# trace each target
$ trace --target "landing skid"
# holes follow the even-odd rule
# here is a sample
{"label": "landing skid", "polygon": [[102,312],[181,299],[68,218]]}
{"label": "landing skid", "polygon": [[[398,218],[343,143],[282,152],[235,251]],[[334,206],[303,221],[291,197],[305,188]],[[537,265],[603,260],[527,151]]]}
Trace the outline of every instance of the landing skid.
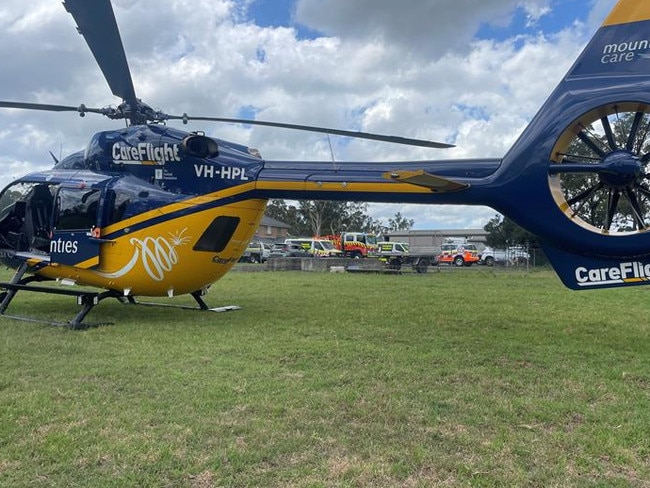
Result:
{"label": "landing skid", "polygon": [[[126,297],[119,293],[111,290],[99,292],[41,286],[35,286],[29,283],[46,281],[37,276],[23,277],[28,268],[24,263],[17,271],[10,282],[0,282],[0,289],[6,290],[0,293],[0,316],[21,321],[46,324],[54,326],[61,326],[76,330],[105,325],[112,325],[112,322],[89,323],[83,321],[92,309],[103,300],[107,298],[114,298],[125,304],[165,307],[204,311],[222,312],[241,309],[237,306],[229,306],[210,308],[202,298],[202,292],[198,291],[191,294],[197,303],[197,307],[158,303],[140,302],[130,296]],[[27,291],[39,293],[53,294],[76,297],[78,305],[82,307],[73,319],[67,322],[53,321],[30,317],[5,314],[9,305],[19,291]]]}
{"label": "landing skid", "polygon": [[205,302],[202,297],[203,293],[201,291],[190,293],[197,303],[197,306],[192,306],[171,304],[151,302],[145,302],[139,301],[132,297],[122,297],[122,302],[126,298],[126,303],[136,305],[158,307],[168,307],[180,309],[201,311],[222,312],[232,311],[241,309],[241,307],[234,305],[210,308]]}

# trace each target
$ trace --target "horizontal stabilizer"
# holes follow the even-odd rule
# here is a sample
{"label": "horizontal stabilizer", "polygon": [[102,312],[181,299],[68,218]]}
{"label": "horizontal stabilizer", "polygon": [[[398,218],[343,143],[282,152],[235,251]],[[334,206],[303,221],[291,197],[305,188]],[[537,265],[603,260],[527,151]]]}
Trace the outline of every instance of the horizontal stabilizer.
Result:
{"label": "horizontal stabilizer", "polygon": [[562,250],[548,244],[542,243],[544,251],[563,283],[569,288],[575,290],[595,289],[639,285],[650,285],[650,256],[626,257],[597,257],[585,255],[579,253]]}
{"label": "horizontal stabilizer", "polygon": [[453,192],[462,190],[468,188],[469,185],[430,174],[423,170],[418,170],[414,171],[403,171],[387,172],[382,175],[387,179],[415,185],[428,188],[435,192]]}

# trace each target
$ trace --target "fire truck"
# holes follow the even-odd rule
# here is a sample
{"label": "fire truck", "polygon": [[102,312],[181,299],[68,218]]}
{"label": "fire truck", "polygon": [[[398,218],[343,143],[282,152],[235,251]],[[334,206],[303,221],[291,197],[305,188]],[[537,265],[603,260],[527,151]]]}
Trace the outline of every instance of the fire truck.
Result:
{"label": "fire truck", "polygon": [[[377,237],[372,234],[361,232],[345,232],[345,233],[334,235],[320,236],[319,239],[331,240],[335,247],[344,252],[344,255],[353,258],[372,257],[378,255]],[[344,247],[340,244],[343,239]]]}

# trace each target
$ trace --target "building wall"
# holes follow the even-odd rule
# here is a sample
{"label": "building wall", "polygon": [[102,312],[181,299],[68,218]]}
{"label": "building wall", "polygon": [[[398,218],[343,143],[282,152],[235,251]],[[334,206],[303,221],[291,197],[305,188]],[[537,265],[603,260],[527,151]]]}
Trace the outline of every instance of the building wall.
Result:
{"label": "building wall", "polygon": [[260,224],[256,232],[255,237],[257,239],[268,241],[277,241],[279,240],[284,241],[284,239],[288,237],[288,228],[282,227],[276,227],[272,225],[266,225]]}
{"label": "building wall", "polygon": [[264,215],[255,233],[254,239],[261,240],[268,243],[279,242],[283,242],[289,236],[289,225],[283,222]]}

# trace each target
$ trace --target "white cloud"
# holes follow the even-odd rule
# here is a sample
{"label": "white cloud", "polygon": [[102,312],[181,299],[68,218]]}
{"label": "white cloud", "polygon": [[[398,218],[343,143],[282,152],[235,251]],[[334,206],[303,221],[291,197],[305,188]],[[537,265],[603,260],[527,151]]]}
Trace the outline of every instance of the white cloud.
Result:
{"label": "white cloud", "polygon": [[541,18],[551,12],[551,8],[548,4],[548,2],[541,2],[533,0],[527,0],[520,3],[521,7],[525,10],[527,17],[527,26],[532,26],[536,24]]}
{"label": "white cloud", "polygon": [[398,2],[391,0],[329,0],[326,5],[320,0],[298,0],[296,12],[296,20],[316,30],[335,36],[368,40],[378,40],[397,47],[407,52],[431,55],[444,53],[450,50],[464,50],[481,24],[506,24],[515,7],[523,3],[529,13],[540,14],[547,5],[547,0],[527,0],[523,2],[519,0],[405,0]]}

